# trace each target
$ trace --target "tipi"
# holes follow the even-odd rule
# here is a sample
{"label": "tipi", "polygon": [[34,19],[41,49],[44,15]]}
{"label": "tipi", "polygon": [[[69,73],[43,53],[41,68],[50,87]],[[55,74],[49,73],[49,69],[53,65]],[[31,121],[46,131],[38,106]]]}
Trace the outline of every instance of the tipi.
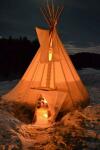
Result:
{"label": "tipi", "polygon": [[42,12],[49,26],[49,30],[45,30],[38,28],[36,28],[36,30],[40,45],[40,47],[37,52],[31,63],[20,81],[15,88],[14,88],[9,92],[1,97],[3,98],[3,99],[12,101],[23,102],[36,106],[37,102],[40,98],[41,97],[45,99],[51,113],[52,119],[53,120],[55,120],[59,112],[63,114],[73,109],[81,106],[83,107],[87,105],[89,101],[89,97],[88,93],[79,76],[71,61],[67,52],[64,48],[62,43],[57,33],[56,26],[58,22],[58,20],[63,8],[57,7],[55,8],[53,4],[47,4],[46,8],[42,8]]}

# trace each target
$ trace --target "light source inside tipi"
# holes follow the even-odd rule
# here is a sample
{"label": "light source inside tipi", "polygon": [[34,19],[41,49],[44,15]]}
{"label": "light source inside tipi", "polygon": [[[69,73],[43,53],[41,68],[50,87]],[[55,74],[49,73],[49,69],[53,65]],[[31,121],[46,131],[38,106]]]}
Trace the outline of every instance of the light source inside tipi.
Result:
{"label": "light source inside tipi", "polygon": [[49,50],[49,61],[52,61],[53,54],[52,51]]}
{"label": "light source inside tipi", "polygon": [[49,123],[50,112],[49,109],[47,100],[43,97],[44,98],[40,98],[37,102],[37,104],[35,110],[35,125],[42,125],[40,126],[44,125],[48,125]]}

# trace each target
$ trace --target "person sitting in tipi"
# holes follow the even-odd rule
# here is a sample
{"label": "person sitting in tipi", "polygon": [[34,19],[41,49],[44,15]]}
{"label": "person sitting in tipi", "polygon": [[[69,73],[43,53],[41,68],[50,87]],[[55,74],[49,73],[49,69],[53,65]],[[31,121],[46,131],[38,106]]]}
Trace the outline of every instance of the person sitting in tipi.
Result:
{"label": "person sitting in tipi", "polygon": [[50,113],[47,100],[45,98],[41,97],[41,99],[40,97],[36,105],[35,113],[34,117],[35,115],[35,125],[48,125],[50,123],[50,119],[51,113]]}

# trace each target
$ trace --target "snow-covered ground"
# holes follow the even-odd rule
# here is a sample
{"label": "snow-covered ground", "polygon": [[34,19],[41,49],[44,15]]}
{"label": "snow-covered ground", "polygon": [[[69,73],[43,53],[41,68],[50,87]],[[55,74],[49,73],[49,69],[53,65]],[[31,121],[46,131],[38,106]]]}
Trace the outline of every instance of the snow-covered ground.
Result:
{"label": "snow-covered ground", "polygon": [[96,104],[100,104],[100,70],[93,69],[91,68],[86,68],[88,69],[83,69],[79,71],[79,74],[81,78],[86,86],[89,92],[91,101],[91,104],[95,103]]}
{"label": "snow-covered ground", "polygon": [[0,96],[4,94],[14,87],[18,82],[18,80],[15,80],[11,81],[4,81],[0,82]]}

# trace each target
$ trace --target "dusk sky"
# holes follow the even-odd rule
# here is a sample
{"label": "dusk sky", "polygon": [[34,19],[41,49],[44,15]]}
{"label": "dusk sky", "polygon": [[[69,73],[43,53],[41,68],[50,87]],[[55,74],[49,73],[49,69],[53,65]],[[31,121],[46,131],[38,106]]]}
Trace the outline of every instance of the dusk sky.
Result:
{"label": "dusk sky", "polygon": [[[59,34],[60,34],[62,39],[67,42],[68,41],[70,41],[75,42],[73,41],[82,42],[93,42],[100,43],[100,0],[62,0],[60,3],[60,0],[54,0],[58,5],[62,3],[64,6],[64,10],[60,19],[60,21],[58,27]],[[26,36],[33,41],[36,36],[35,32],[35,28],[36,26],[41,27],[48,27],[45,23],[44,19],[40,11],[40,7],[41,7],[44,1],[45,0],[0,0],[0,37],[8,37],[10,36],[15,37]]]}

